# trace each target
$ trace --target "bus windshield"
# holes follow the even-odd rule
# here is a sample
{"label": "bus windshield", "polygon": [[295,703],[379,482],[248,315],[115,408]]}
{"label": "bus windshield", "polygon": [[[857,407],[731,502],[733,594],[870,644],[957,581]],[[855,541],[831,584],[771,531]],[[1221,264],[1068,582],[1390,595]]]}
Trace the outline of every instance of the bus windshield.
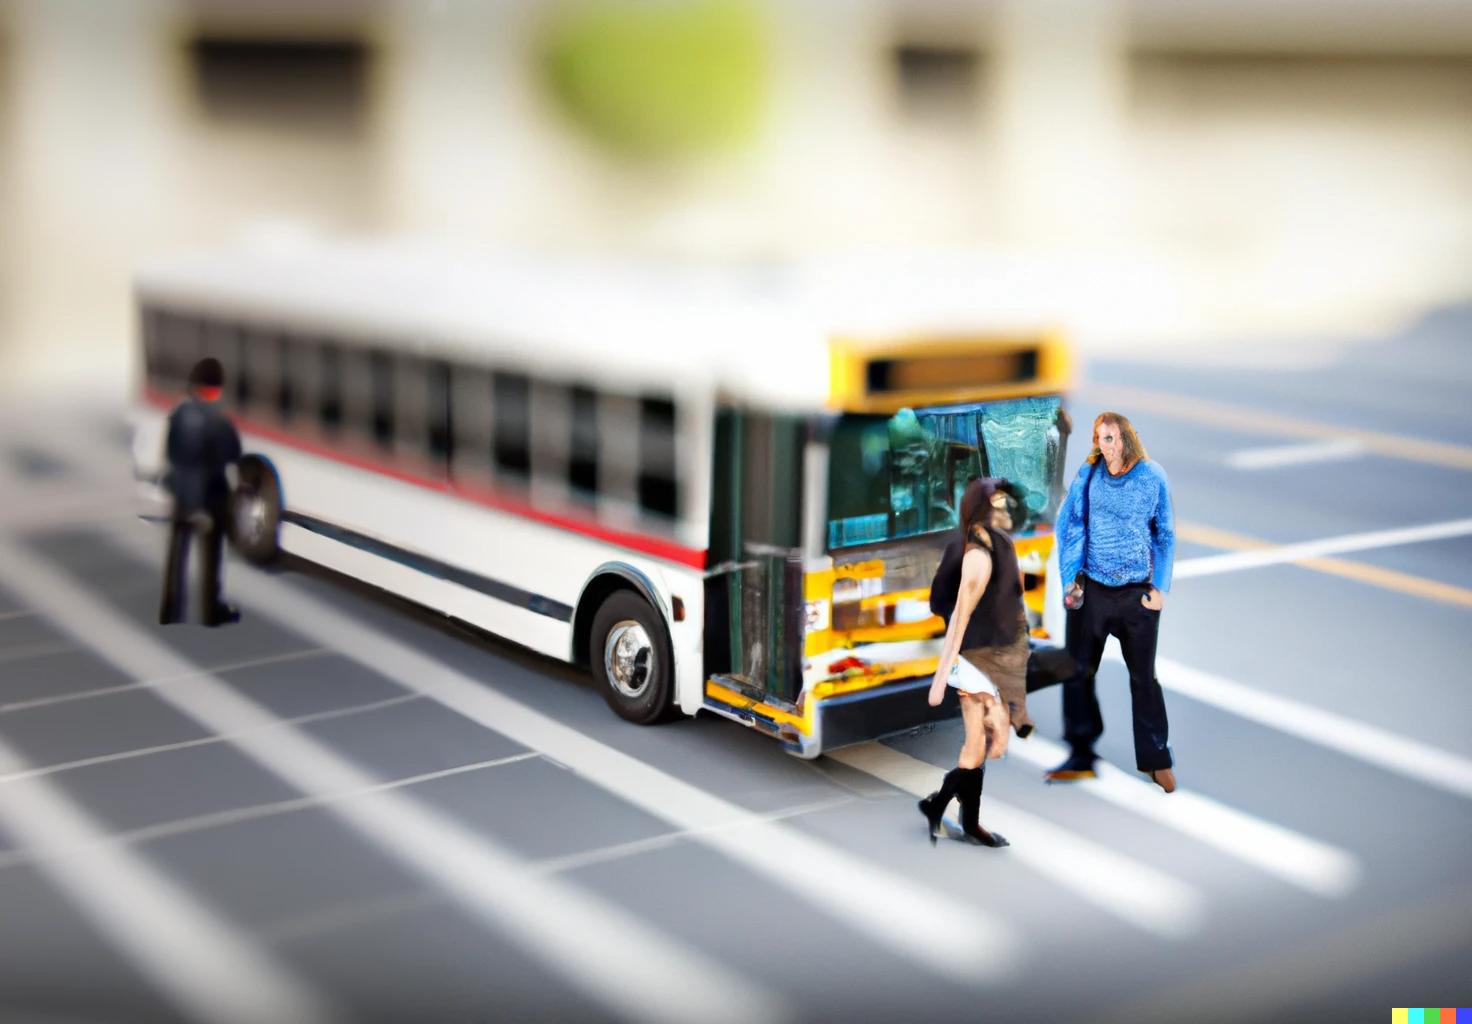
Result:
{"label": "bus windshield", "polygon": [[1058,396],[902,410],[892,416],[845,414],[835,424],[830,443],[828,546],[830,550],[940,532],[957,526],[960,500],[968,481],[977,476],[1004,477],[1019,486],[1025,495],[1026,522],[1016,525],[1018,534],[1052,523],[1063,496],[1061,468],[1069,423]]}

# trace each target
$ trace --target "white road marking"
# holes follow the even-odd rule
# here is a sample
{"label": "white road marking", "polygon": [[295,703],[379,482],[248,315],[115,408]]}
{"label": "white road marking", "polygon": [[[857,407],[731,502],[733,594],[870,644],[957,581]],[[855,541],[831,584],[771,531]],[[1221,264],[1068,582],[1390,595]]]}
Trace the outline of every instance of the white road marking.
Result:
{"label": "white road marking", "polygon": [[1369,454],[1369,448],[1357,439],[1332,439],[1323,441],[1292,445],[1263,447],[1240,450],[1229,455],[1226,460],[1227,464],[1236,469],[1253,470],[1317,462],[1349,460]]}
{"label": "white road marking", "polygon": [[1362,533],[1284,545],[1261,550],[1233,552],[1178,561],[1173,568],[1173,579],[1197,577],[1291,562],[1341,553],[1472,535],[1472,518],[1420,526]]}
{"label": "white road marking", "polygon": [[[1355,888],[1363,875],[1358,860],[1346,852],[1181,787],[1168,796],[1155,784],[1101,761],[1096,766],[1097,779],[1076,783],[1084,791],[1181,832],[1308,891],[1327,897],[1343,897]],[[1008,746],[1009,755],[1047,771],[1064,762],[1068,749],[1036,734],[1025,740],[1014,739]]]}
{"label": "white road marking", "polygon": [[[1329,748],[1346,755],[1463,798],[1472,798],[1472,760],[1354,719],[1183,665],[1168,658],[1157,657],[1156,670],[1161,686],[1255,722]],[[1104,657],[1122,665],[1124,659],[1111,644]]]}
{"label": "white road marking", "polygon": [[[738,807],[566,726],[389,637],[277,579],[241,566],[232,577],[231,590],[252,608],[317,644],[332,647],[380,674],[573,770],[590,782],[675,827],[842,922],[893,953],[961,984],[990,985],[1013,973],[1020,961],[1021,940],[1005,922],[977,908],[959,908],[954,901],[834,846]],[[160,542],[134,523],[112,535],[145,558],[158,558]]]}
{"label": "white road marking", "polygon": [[[605,901],[537,873],[522,860],[454,819],[428,808],[400,791],[381,791],[333,802],[333,810],[364,837],[454,894],[469,909],[497,926],[499,931],[587,997],[631,1021],[731,1022],[786,1020],[791,1013],[762,988],[692,950],[683,948],[638,918]],[[160,688],[157,695],[214,732],[232,734],[232,743],[262,766],[309,796],[324,798],[381,785],[381,781],[295,728],[281,725],[275,716],[192,664],[87,592],[85,588],[16,545],[0,542],[0,580],[59,627],[134,678],[197,674],[189,686]],[[609,956],[609,950],[639,949],[639,957]]]}
{"label": "white road marking", "polygon": [[[37,866],[107,941],[188,1018],[225,1024],[304,1024],[335,1019],[325,1000],[246,937],[239,934],[129,848],[104,843],[105,830],[45,780],[32,778],[0,788],[0,823],[14,840],[46,855]],[[0,772],[23,772],[26,764],[4,743],[0,741]]]}
{"label": "white road marking", "polygon": [[[1139,928],[1169,938],[1183,938],[1198,930],[1204,918],[1204,902],[1195,888],[1151,866],[1140,863],[1048,821],[986,796],[982,805],[985,826],[1002,834],[1011,844],[1004,853],[1103,910]],[[938,789],[946,771],[879,743],[869,743],[828,752],[827,756],[923,798]]]}

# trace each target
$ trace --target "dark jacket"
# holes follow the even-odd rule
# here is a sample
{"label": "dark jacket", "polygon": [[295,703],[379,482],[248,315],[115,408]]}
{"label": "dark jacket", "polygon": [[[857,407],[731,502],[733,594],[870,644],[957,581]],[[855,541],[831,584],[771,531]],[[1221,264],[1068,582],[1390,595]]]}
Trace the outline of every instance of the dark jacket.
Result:
{"label": "dark jacket", "polygon": [[[988,526],[987,531],[992,541],[992,570],[986,587],[968,621],[961,647],[962,651],[986,647],[1003,646],[1015,642],[1025,617],[1018,561],[1011,538],[1003,532]],[[948,626],[958,600],[966,544],[959,535],[954,535],[947,545],[931,586],[930,606],[933,613],[942,617]]]}
{"label": "dark jacket", "polygon": [[190,398],[181,403],[170,416],[167,437],[167,455],[170,467],[164,483],[175,499],[175,517],[183,518],[204,510],[218,516],[223,513],[229,498],[229,484],[225,472],[227,466],[239,460],[242,450],[240,439],[234,427],[215,403]]}

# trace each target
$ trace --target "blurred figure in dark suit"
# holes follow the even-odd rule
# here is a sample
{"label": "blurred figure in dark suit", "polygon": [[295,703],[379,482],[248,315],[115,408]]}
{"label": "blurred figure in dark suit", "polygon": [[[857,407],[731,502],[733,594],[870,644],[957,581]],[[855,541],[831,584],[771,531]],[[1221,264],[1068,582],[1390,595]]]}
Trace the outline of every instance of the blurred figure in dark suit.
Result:
{"label": "blurred figure in dark suit", "polygon": [[196,364],[189,377],[190,397],[178,405],[170,416],[167,434],[167,456],[170,467],[165,483],[174,500],[169,551],[160,610],[161,625],[182,622],[189,547],[197,529],[203,528],[205,540],[203,586],[199,596],[203,622],[210,627],[239,621],[238,612],[220,600],[221,566],[230,505],[230,484],[225,470],[242,456],[242,446],[237,432],[216,403],[223,386],[223,369],[217,359],[207,358]]}

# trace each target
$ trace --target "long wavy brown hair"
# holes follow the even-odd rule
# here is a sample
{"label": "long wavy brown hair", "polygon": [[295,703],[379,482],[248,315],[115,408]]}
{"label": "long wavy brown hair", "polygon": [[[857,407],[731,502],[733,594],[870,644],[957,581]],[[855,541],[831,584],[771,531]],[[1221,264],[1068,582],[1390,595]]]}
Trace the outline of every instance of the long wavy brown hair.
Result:
{"label": "long wavy brown hair", "polygon": [[1129,420],[1123,415],[1113,412],[1105,412],[1095,418],[1092,437],[1093,447],[1087,459],[1088,464],[1096,463],[1102,456],[1098,443],[1098,429],[1105,422],[1114,424],[1119,431],[1123,442],[1123,472],[1127,472],[1140,462],[1149,458],[1146,450]]}

